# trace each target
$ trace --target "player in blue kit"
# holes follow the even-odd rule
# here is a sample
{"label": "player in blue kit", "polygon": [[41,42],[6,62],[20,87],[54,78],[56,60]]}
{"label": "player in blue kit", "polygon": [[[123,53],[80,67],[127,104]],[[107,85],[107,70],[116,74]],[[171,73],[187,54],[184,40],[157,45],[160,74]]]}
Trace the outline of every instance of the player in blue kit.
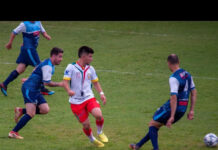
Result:
{"label": "player in blue kit", "polygon": [[[36,115],[34,114],[47,114],[49,111],[49,107],[46,101],[40,91],[41,87],[41,83],[42,84],[52,87],[55,87],[60,86],[58,87],[63,87],[63,82],[53,82],[52,83],[51,78],[54,73],[54,67],[55,65],[59,65],[62,60],[63,54],[63,49],[62,51],[61,49],[56,47],[51,50],[50,54],[50,58],[45,60],[37,66],[28,79],[23,83],[22,88],[22,93],[24,98],[24,102],[26,106],[26,108],[18,108],[17,106],[15,113],[15,121],[18,122],[17,124],[11,132],[10,130],[8,137],[11,138],[20,139],[24,139],[18,133],[18,131],[24,127],[27,123],[29,121]],[[18,121],[18,120],[23,114],[23,117]]]}
{"label": "player in blue kit", "polygon": [[[34,67],[35,67],[40,64],[40,60],[36,49],[38,45],[38,41],[39,39],[40,33],[48,40],[52,39],[51,38],[46,32],[42,25],[40,21],[23,21],[25,22],[21,22],[19,26],[13,30],[9,41],[7,45],[6,43],[6,48],[11,50],[13,41],[17,34],[22,33],[23,35],[23,44],[22,44],[20,53],[16,61],[16,62],[18,65],[16,69],[12,71],[5,81],[2,83],[0,85],[1,90],[4,95],[7,96],[7,88],[8,84],[18,77],[21,74],[25,71],[27,66],[30,65]],[[54,91],[50,91],[47,89],[42,85],[41,92],[45,95],[51,95],[55,92]]]}
{"label": "player in blue kit", "polygon": [[159,150],[158,143],[158,131],[161,126],[166,125],[170,129],[172,124],[177,122],[185,113],[187,109],[189,98],[190,92],[191,94],[191,103],[190,110],[187,116],[188,119],[191,120],[194,118],[194,106],[195,106],[197,91],[196,93],[195,85],[193,81],[192,76],[188,72],[183,69],[182,70],[179,66],[179,59],[177,55],[173,54],[169,55],[167,60],[169,69],[174,73],[169,77],[170,93],[170,100],[169,100],[156,111],[152,119],[149,124],[149,132],[136,144],[130,144],[129,147],[134,150],[138,150],[144,144],[149,140],[151,140],[153,146],[153,150]]}

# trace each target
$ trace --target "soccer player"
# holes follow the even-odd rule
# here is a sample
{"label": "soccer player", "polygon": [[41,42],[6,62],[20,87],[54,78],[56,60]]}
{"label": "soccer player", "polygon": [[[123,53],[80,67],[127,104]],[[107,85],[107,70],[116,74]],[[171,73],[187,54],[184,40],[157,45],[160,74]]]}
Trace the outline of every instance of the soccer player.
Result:
{"label": "soccer player", "polygon": [[[28,79],[23,83],[22,88],[22,93],[24,98],[24,102],[26,106],[26,108],[21,108],[17,107],[15,110],[15,121],[18,122],[17,124],[11,132],[10,130],[8,137],[11,138],[19,139],[23,139],[23,137],[18,134],[18,131],[24,127],[35,115],[36,114],[47,114],[49,111],[49,107],[46,101],[40,91],[41,85],[42,84],[44,84],[51,87],[55,87],[60,86],[58,87],[63,87],[63,82],[55,82],[51,81],[51,78],[54,73],[55,65],[59,65],[62,60],[63,54],[63,50],[59,48],[55,47],[51,50],[50,54],[50,58],[47,59],[40,63],[32,73]],[[18,120],[23,114],[23,117],[18,121]]]}
{"label": "soccer player", "polygon": [[[16,61],[17,65],[18,64],[16,69],[12,71],[5,81],[2,83],[0,83],[0,87],[2,92],[6,97],[8,95],[7,90],[8,84],[18,77],[21,74],[25,71],[28,65],[35,67],[40,64],[40,60],[36,49],[37,49],[40,33],[42,33],[43,37],[44,37],[48,40],[52,39],[51,38],[46,32],[42,25],[40,21],[23,21],[25,22],[21,22],[19,26],[15,28],[11,34],[10,40],[9,41],[6,45],[6,48],[11,50],[13,41],[17,34],[22,33],[23,35],[23,42],[19,56]],[[41,92],[45,95],[50,95],[54,94],[54,91],[50,91],[47,89],[42,85]]]}
{"label": "soccer player", "polygon": [[129,147],[134,150],[138,150],[144,144],[149,140],[151,140],[153,146],[153,150],[159,150],[158,143],[158,132],[159,128],[165,125],[169,128],[171,128],[171,125],[181,119],[185,113],[188,105],[189,97],[190,92],[191,94],[191,103],[190,110],[187,116],[188,119],[191,120],[194,118],[194,108],[196,100],[196,95],[197,95],[194,83],[191,74],[179,67],[179,59],[177,55],[173,54],[172,54],[170,55],[169,55],[167,60],[168,62],[168,66],[171,72],[173,72],[169,79],[170,91],[170,100],[169,100],[162,106],[157,110],[149,124],[149,130],[145,137],[144,137],[136,144],[130,144]]}
{"label": "soccer player", "polygon": [[[95,70],[90,64],[92,61],[94,52],[92,48],[85,46],[81,46],[83,47],[80,47],[78,52],[79,60],[75,63],[69,64],[66,69],[64,75],[64,87],[68,94],[70,96],[69,101],[71,105],[71,109],[74,114],[78,120],[83,126],[83,130],[89,139],[95,146],[100,147],[104,147],[104,144],[101,142],[108,142],[108,140],[107,136],[103,133],[103,129],[104,119],[102,115],[102,111],[101,111],[99,102],[98,102],[94,96],[92,89],[92,83],[97,91],[100,95],[100,97],[104,105],[106,104],[106,98],[101,87],[100,83],[98,82],[98,78],[96,74]],[[101,141],[97,140],[93,135],[92,130],[90,126],[90,122],[88,117],[90,112],[95,118],[96,119],[97,133]],[[70,88],[69,85],[69,81],[70,83]]]}

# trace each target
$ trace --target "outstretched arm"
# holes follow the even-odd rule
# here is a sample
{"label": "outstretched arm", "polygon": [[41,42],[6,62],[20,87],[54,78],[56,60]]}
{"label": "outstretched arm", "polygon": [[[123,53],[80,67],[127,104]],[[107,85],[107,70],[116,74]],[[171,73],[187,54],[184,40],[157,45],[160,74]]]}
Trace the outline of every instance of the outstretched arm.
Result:
{"label": "outstretched arm", "polygon": [[94,82],[93,84],[96,90],[100,95],[101,100],[102,100],[104,106],[106,103],[106,98],[101,87],[100,83],[97,81],[98,82]]}
{"label": "outstretched arm", "polygon": [[5,46],[8,50],[12,48],[12,44],[14,39],[16,35],[16,33],[15,35],[12,31],[9,41]]}
{"label": "outstretched arm", "polygon": [[45,87],[46,86],[55,87],[63,87],[63,82],[55,82],[51,81],[48,83],[44,82]]}
{"label": "outstretched arm", "polygon": [[195,89],[194,88],[191,92],[191,103],[190,110],[187,116],[189,120],[193,120],[194,118],[194,109],[197,97],[197,90]]}

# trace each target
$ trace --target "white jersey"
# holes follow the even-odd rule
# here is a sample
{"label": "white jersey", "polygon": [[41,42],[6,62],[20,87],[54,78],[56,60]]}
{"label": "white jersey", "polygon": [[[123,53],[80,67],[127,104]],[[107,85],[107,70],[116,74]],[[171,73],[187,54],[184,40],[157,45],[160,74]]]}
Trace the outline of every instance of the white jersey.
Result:
{"label": "white jersey", "polygon": [[78,63],[71,63],[73,64],[68,64],[67,68],[65,69],[64,76],[64,80],[70,80],[70,86],[71,90],[75,92],[75,95],[70,97],[68,101],[72,104],[80,104],[92,98],[94,98],[94,96],[91,85],[93,81],[94,82],[98,82],[98,78],[94,68],[92,66],[88,65],[87,64],[85,68],[80,66]]}

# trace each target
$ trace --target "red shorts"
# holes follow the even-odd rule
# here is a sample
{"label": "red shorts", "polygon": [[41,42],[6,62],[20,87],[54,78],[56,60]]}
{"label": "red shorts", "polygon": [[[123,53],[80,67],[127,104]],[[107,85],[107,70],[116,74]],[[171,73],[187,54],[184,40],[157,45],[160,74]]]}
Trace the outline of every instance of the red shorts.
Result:
{"label": "red shorts", "polygon": [[71,109],[74,114],[78,120],[82,123],[83,122],[87,119],[88,119],[89,113],[90,111],[91,113],[92,109],[96,108],[100,108],[100,104],[99,103],[96,99],[97,98],[92,98],[86,101],[81,104],[71,104]]}

